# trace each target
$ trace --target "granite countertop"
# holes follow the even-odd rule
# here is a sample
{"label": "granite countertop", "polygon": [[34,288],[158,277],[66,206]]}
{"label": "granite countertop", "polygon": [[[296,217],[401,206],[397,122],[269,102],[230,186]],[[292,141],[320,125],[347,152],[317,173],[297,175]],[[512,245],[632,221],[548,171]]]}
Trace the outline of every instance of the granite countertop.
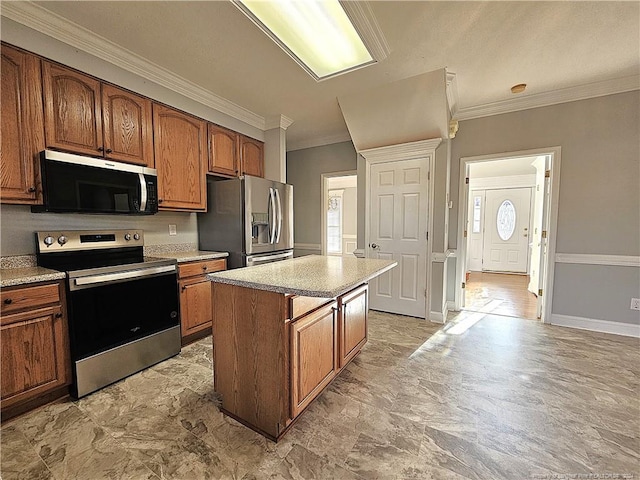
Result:
{"label": "granite countertop", "polygon": [[67,278],[65,273],[37,266],[32,266],[30,267],[24,267],[0,269],[0,288],[4,288],[14,286],[46,281],[53,281]]}
{"label": "granite countertop", "polygon": [[193,251],[165,252],[159,253],[153,253],[153,257],[159,258],[176,259],[178,263],[181,263],[193,261],[197,261],[221,258],[225,258],[228,257],[228,252],[203,251],[199,250],[195,250]]}
{"label": "granite countertop", "polygon": [[348,257],[338,257],[314,255],[310,255],[262,265],[235,269],[208,274],[207,277],[210,281],[282,293],[316,297],[333,298],[389,270],[398,264],[394,261]]}

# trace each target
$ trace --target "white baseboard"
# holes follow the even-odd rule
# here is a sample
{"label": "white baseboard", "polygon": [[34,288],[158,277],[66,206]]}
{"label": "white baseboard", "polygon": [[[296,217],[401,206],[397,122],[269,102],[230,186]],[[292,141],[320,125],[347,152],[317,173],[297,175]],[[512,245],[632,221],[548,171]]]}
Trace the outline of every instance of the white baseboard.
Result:
{"label": "white baseboard", "polygon": [[455,305],[455,301],[450,300],[446,302],[446,307],[448,311],[456,311]]}
{"label": "white baseboard", "polygon": [[429,321],[433,322],[434,323],[444,324],[444,319],[446,318],[443,314],[442,312],[437,312],[431,311],[429,314]]}
{"label": "white baseboard", "polygon": [[557,314],[552,314],[550,323],[553,325],[580,329],[626,336],[640,338],[640,325],[631,324],[579,317]]}

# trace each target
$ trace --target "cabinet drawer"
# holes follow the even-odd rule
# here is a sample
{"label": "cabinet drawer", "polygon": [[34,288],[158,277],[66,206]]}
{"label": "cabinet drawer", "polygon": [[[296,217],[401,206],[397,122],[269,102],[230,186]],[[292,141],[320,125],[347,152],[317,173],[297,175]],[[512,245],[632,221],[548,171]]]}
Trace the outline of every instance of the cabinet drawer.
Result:
{"label": "cabinet drawer", "polygon": [[[32,308],[60,302],[60,297],[59,284],[50,284],[11,289],[12,290],[4,290],[0,292],[0,310],[3,315],[9,313],[18,311],[27,308]],[[2,318],[2,324],[6,321]]]}
{"label": "cabinet drawer", "polygon": [[199,261],[190,263],[180,264],[178,266],[178,275],[180,279],[196,276],[223,270],[226,270],[226,259],[215,259],[213,260]]}
{"label": "cabinet drawer", "polygon": [[293,295],[288,298],[288,311],[287,318],[294,319],[306,314],[327,303],[331,302],[333,299],[329,298],[313,297]]}

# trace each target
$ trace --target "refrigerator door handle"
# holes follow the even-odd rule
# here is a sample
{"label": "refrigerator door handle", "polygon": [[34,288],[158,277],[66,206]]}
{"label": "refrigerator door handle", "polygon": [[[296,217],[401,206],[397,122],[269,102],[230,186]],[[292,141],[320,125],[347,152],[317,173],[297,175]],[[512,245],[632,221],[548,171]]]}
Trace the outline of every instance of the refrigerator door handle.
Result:
{"label": "refrigerator door handle", "polygon": [[269,223],[269,243],[274,244],[276,233],[276,210],[274,190],[273,188],[269,188],[269,203],[271,214],[268,219]]}
{"label": "refrigerator door handle", "polygon": [[280,239],[282,227],[282,208],[279,191],[277,188],[274,188],[275,197],[277,206],[277,228],[275,240],[276,244],[280,242]]}

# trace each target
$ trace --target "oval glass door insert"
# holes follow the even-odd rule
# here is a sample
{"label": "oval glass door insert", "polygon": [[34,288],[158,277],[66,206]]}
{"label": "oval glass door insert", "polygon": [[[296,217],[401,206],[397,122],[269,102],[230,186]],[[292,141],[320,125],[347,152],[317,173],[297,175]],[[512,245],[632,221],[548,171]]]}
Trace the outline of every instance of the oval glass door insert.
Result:
{"label": "oval glass door insert", "polygon": [[515,230],[516,222],[516,212],[514,204],[509,200],[504,200],[497,211],[496,225],[499,237],[504,241],[508,240],[512,237]]}

